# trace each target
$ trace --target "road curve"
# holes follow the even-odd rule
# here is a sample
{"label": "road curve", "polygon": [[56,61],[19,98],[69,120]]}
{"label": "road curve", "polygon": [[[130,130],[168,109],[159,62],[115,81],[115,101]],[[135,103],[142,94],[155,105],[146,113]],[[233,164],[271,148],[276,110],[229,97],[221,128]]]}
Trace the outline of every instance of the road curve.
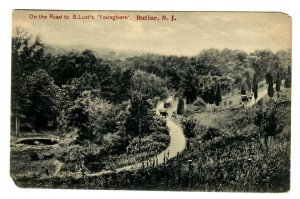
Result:
{"label": "road curve", "polygon": [[268,91],[266,88],[261,89],[263,90],[258,91],[258,95],[256,101],[253,96],[251,100],[246,106],[249,107],[251,107],[258,101],[267,95]]}
{"label": "road curve", "polygon": [[[168,114],[170,115],[166,118],[166,122],[169,129],[170,141],[170,143],[166,150],[163,151],[156,156],[151,158],[153,160],[155,158],[159,166],[160,165],[164,163],[164,158],[167,157],[171,159],[177,156],[176,155],[184,150],[186,145],[186,141],[182,128],[173,121],[171,119],[172,112],[175,111],[177,106],[176,105],[177,103],[173,101],[171,106],[168,110]],[[127,170],[136,170],[142,168],[143,164],[141,162],[134,164],[119,168],[116,169],[116,172],[119,172]],[[87,176],[100,176],[106,174],[112,173],[114,171],[110,170],[100,172],[96,173],[87,174]],[[157,105],[156,110],[156,114],[159,115],[159,110],[164,107],[163,106],[164,102],[161,102]],[[168,102],[172,100],[171,96],[168,100]]]}

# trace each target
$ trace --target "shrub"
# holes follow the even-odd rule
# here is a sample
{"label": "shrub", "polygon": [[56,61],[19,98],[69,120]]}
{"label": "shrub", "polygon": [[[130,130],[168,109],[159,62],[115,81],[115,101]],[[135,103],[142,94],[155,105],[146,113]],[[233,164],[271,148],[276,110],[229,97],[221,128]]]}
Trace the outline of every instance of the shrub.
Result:
{"label": "shrub", "polygon": [[[149,135],[144,136],[146,137],[141,138],[141,152],[158,153],[165,149],[168,145],[170,141],[170,136],[167,134],[158,132],[154,132]],[[128,148],[129,153],[134,153],[138,152],[138,147],[139,139],[140,138],[136,137],[129,143]]]}
{"label": "shrub", "polygon": [[198,98],[194,103],[194,106],[202,107],[206,107],[206,104],[202,98]]}
{"label": "shrub", "polygon": [[208,141],[208,140],[212,140],[212,139],[221,135],[220,131],[219,130],[215,128],[210,127],[208,128],[207,129],[202,137],[202,139]]}
{"label": "shrub", "polygon": [[186,119],[182,119],[181,122],[181,123],[185,136],[189,138],[195,137],[196,132],[197,130],[198,122],[195,118],[191,117],[190,117]]}
{"label": "shrub", "polygon": [[30,151],[29,156],[30,156],[30,160],[35,161],[39,160],[39,156],[37,152],[33,151]]}

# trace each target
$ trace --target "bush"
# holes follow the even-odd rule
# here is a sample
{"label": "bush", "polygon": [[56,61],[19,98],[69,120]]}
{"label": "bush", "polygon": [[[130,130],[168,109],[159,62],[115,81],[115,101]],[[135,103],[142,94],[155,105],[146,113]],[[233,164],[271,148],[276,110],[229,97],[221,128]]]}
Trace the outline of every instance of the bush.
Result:
{"label": "bush", "polygon": [[101,163],[97,162],[90,162],[86,164],[86,167],[92,172],[97,172],[101,171],[104,167],[105,166]]}
{"label": "bush", "polygon": [[202,139],[208,141],[208,140],[212,140],[212,139],[221,135],[220,131],[219,130],[219,129],[214,128],[210,127],[208,128],[207,129],[202,137]]}
{"label": "bush", "polygon": [[206,104],[202,98],[198,98],[194,103],[195,106],[202,107],[206,107]]}
{"label": "bush", "polygon": [[30,156],[30,160],[35,161],[39,160],[39,156],[37,152],[33,151],[30,151],[29,156]]}
{"label": "bush", "polygon": [[195,137],[195,136],[197,132],[198,122],[195,118],[191,117],[190,117],[186,119],[183,119],[182,118],[181,123],[183,130],[183,131],[186,137],[189,138]]}
{"label": "bush", "polygon": [[[144,136],[146,137],[141,138],[141,151],[139,152],[146,152],[154,154],[160,152],[166,148],[170,142],[170,136],[167,134],[158,132],[154,132],[149,135]],[[139,138],[137,137],[135,137],[130,143],[128,146],[128,152],[131,153],[136,153],[138,152],[138,148]]]}

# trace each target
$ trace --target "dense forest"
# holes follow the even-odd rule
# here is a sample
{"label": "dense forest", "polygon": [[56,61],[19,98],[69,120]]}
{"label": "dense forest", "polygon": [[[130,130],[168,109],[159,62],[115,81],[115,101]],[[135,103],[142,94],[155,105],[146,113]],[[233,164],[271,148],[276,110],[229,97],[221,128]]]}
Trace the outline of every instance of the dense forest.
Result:
{"label": "dense forest", "polygon": [[[99,188],[131,188],[144,189],[138,183],[147,184],[152,188],[171,189],[173,185],[179,189],[212,190],[239,190],[232,181],[241,182],[228,173],[235,172],[245,183],[245,190],[256,190],[260,187],[277,191],[282,184],[271,184],[267,181],[260,181],[257,177],[264,175],[257,170],[257,175],[244,179],[239,169],[247,168],[256,169],[263,166],[263,157],[271,156],[266,159],[266,167],[273,167],[272,172],[282,171],[285,175],[277,178],[285,183],[289,177],[289,145],[281,146],[278,140],[289,142],[289,123],[282,118],[289,118],[290,109],[285,111],[286,107],[290,107],[290,95],[279,93],[282,88],[291,89],[291,50],[283,50],[276,52],[268,50],[259,50],[249,53],[241,50],[223,49],[206,49],[193,56],[172,56],[151,54],[120,56],[112,51],[102,58],[89,49],[81,51],[76,50],[60,53],[54,53],[55,49],[48,46],[42,41],[40,36],[33,37],[23,30],[19,30],[12,36],[12,83],[11,122],[12,136],[19,137],[32,133],[39,134],[53,134],[64,139],[71,135],[75,138],[68,144],[64,143],[55,155],[57,160],[64,163],[64,171],[74,170],[78,162],[84,161],[89,171],[98,171],[112,167],[111,162],[115,167],[122,166],[124,157],[131,153],[133,162],[164,150],[170,142],[166,120],[154,113],[158,102],[166,100],[170,96],[174,96],[179,102],[176,114],[181,116],[180,124],[188,141],[186,151],[167,165],[134,172],[116,174],[108,179],[104,176],[97,178],[92,178],[89,186],[85,180],[80,187],[98,188],[93,186],[98,179],[102,184]],[[216,119],[217,126],[209,127],[197,120],[197,111],[205,113],[206,108],[215,107],[209,114],[232,105],[234,100],[225,100],[230,96],[245,96],[253,94],[256,101],[258,91],[264,84],[268,85],[267,92],[270,100],[250,110],[240,109],[235,112],[227,111],[230,122],[223,119]],[[259,151],[261,156],[247,161],[226,162],[231,155],[239,156],[246,148]],[[74,187],[63,180],[61,185],[56,178],[51,182],[47,181],[45,186],[55,187],[59,186]],[[281,165],[271,159],[284,156],[288,158]],[[40,153],[30,151],[31,160],[40,159]],[[287,146],[287,151],[277,156],[273,150],[278,150]],[[189,159],[198,162],[197,166],[187,163]],[[21,184],[28,180],[28,176],[20,178]],[[202,142],[201,147],[193,147],[193,143]],[[126,182],[121,182],[120,178],[126,178]],[[271,136],[280,135],[277,140]],[[159,175],[166,176],[159,180]],[[275,180],[272,175],[269,180]],[[252,160],[257,164],[251,164]]]}

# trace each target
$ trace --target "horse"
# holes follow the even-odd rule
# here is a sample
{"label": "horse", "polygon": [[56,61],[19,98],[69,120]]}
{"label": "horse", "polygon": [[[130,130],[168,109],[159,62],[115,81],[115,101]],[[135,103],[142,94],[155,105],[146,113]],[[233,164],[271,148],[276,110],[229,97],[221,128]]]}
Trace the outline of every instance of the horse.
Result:
{"label": "horse", "polygon": [[160,116],[165,117],[165,119],[168,115],[168,112],[166,111],[160,111]]}

